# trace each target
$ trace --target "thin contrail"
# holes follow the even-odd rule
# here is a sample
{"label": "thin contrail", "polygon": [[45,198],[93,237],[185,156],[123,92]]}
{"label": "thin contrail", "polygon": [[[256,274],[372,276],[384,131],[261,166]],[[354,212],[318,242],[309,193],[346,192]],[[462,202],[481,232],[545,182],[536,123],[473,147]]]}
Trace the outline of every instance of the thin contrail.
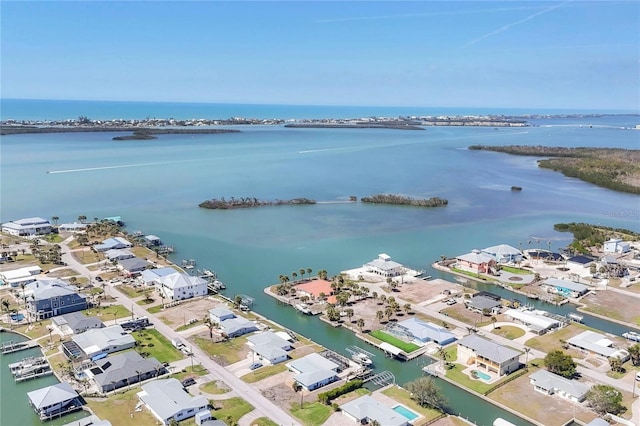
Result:
{"label": "thin contrail", "polygon": [[515,22],[505,25],[497,29],[483,35],[467,43],[462,47],[468,47],[473,45],[480,41],[492,36],[496,35],[508,30],[513,27],[533,19],[543,14],[547,13],[556,9],[574,0],[568,0],[559,4],[552,6],[528,16]]}
{"label": "thin contrail", "polygon": [[114,169],[125,168],[138,167],[169,164],[180,163],[192,161],[199,161],[197,160],[186,160],[182,161],[159,162],[149,163],[142,163],[122,165],[105,166],[88,168],[74,169],[48,171],[45,173],[51,174],[70,173],[91,171],[100,170]]}

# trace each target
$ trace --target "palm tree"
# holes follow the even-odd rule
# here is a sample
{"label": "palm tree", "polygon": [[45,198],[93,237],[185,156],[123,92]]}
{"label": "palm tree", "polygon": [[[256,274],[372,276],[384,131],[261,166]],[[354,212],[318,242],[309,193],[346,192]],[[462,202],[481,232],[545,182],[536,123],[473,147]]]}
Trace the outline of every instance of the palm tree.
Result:
{"label": "palm tree", "polygon": [[84,223],[85,222],[87,218],[86,215],[79,215],[78,217],[78,221],[81,223]]}
{"label": "palm tree", "polygon": [[627,350],[628,351],[631,358],[631,361],[634,366],[640,365],[640,343],[637,343],[632,346],[628,347]]}
{"label": "palm tree", "polygon": [[211,320],[209,316],[206,316],[204,322],[207,326],[209,330],[210,335],[210,339],[213,340],[213,329],[215,328],[215,324]]}
{"label": "palm tree", "polygon": [[448,365],[448,361],[450,358],[450,353],[447,351],[442,347],[438,350],[438,355],[439,355],[443,362],[443,371],[446,364],[447,365]]}
{"label": "palm tree", "polygon": [[297,272],[293,271],[291,275],[293,280],[296,281],[298,275]]}
{"label": "palm tree", "polygon": [[357,325],[361,333],[362,333],[362,330],[365,324],[365,322],[363,318],[358,318],[356,322]]}
{"label": "palm tree", "polygon": [[301,280],[304,280],[304,274],[306,273],[306,269],[302,268],[298,271],[300,272]]}
{"label": "palm tree", "polygon": [[51,218],[53,222],[54,226],[56,226],[59,219],[59,217],[57,216],[52,216],[52,218]]}
{"label": "palm tree", "polygon": [[350,322],[354,314],[354,312],[352,308],[347,308],[345,311],[347,316]]}
{"label": "palm tree", "polygon": [[527,366],[528,362],[528,356],[531,349],[529,347],[525,347],[524,350],[526,355],[525,362],[525,366]]}
{"label": "palm tree", "polygon": [[411,308],[411,304],[407,303],[403,306],[403,308],[408,315],[409,313],[410,311],[411,313],[412,306]]}
{"label": "palm tree", "polygon": [[377,312],[376,310],[376,316],[379,321],[380,324],[384,316],[384,312],[382,310],[378,310]]}
{"label": "palm tree", "polygon": [[306,271],[309,277],[310,279],[311,277],[311,275],[313,271],[312,268],[307,268]]}
{"label": "palm tree", "polygon": [[383,294],[384,295],[379,296],[381,297],[379,298],[383,305],[384,305],[387,299],[387,296]]}
{"label": "palm tree", "polygon": [[377,291],[373,291],[372,293],[372,297],[375,301],[376,300],[378,299],[378,295]]}
{"label": "palm tree", "polygon": [[490,320],[492,324],[493,328],[494,331],[495,329],[495,325],[497,321],[497,318],[495,316],[491,316]]}
{"label": "palm tree", "polygon": [[394,311],[392,307],[391,306],[387,306],[385,309],[384,313],[387,318],[387,321],[389,321],[391,316],[394,314]]}

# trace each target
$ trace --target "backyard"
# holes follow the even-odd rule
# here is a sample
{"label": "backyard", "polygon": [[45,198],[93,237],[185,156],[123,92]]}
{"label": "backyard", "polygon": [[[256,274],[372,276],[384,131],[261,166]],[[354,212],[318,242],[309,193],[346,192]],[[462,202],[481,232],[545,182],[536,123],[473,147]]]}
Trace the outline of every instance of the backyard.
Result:
{"label": "backyard", "polygon": [[379,340],[390,344],[402,350],[407,354],[416,350],[421,347],[411,342],[406,342],[398,338],[388,334],[380,330],[375,330],[370,333],[371,336]]}
{"label": "backyard", "polygon": [[410,409],[422,415],[424,417],[411,423],[417,426],[428,423],[443,415],[440,411],[431,408],[423,407],[418,404],[411,398],[411,394],[403,388],[396,386],[391,386],[381,392],[383,394],[401,403]]}
{"label": "backyard", "polygon": [[136,394],[140,389],[136,387],[123,393],[117,393],[111,396],[107,399],[87,398],[88,405],[98,417],[104,420],[110,420],[114,425],[131,426],[151,426],[156,424],[156,418],[147,410],[135,411],[135,407],[138,402]]}
{"label": "backyard", "polygon": [[160,362],[171,362],[183,359],[183,354],[174,347],[169,340],[154,329],[134,331],[132,335],[136,340],[137,344],[135,348],[141,355],[147,354],[147,356],[156,358]]}

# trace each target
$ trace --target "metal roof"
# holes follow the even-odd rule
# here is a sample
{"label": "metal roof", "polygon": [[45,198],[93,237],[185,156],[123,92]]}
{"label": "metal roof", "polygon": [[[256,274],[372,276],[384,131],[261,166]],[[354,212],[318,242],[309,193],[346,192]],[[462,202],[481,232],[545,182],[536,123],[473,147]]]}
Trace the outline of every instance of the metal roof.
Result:
{"label": "metal roof", "polygon": [[457,344],[470,348],[479,355],[492,361],[499,363],[519,357],[521,353],[511,348],[501,345],[489,340],[476,335],[477,334],[470,334],[459,340]]}

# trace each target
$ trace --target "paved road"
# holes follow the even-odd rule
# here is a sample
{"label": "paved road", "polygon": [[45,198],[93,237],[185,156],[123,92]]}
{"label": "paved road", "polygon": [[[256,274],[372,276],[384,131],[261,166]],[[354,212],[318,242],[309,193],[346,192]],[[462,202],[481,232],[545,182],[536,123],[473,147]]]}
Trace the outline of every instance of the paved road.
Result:
{"label": "paved road", "polygon": [[[248,384],[236,377],[222,366],[216,363],[203,351],[197,346],[192,347],[195,359],[204,367],[223,381],[241,397],[251,404],[261,415],[267,417],[281,425],[299,425],[299,422],[271,401],[266,398]],[[147,316],[156,329],[163,335],[169,339],[180,337],[178,333],[149,313],[127,296],[114,290],[112,294],[120,303],[129,309],[133,309],[133,314],[138,317]],[[74,259],[66,245],[68,240],[61,244],[63,251],[62,259],[69,266],[85,276],[95,278],[99,271],[93,272],[88,270],[86,266]]]}

